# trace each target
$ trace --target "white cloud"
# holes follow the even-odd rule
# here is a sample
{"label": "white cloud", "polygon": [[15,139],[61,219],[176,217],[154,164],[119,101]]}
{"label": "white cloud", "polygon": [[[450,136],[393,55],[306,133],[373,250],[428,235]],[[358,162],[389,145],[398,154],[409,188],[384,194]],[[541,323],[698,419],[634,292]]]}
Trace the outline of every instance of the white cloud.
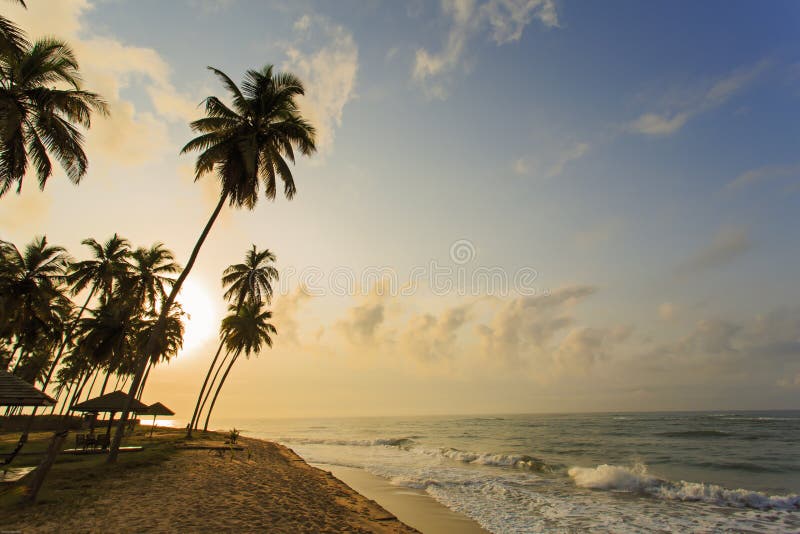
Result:
{"label": "white cloud", "polygon": [[[94,116],[92,127],[87,134],[87,150],[93,163],[99,162],[102,166],[125,164],[136,165],[161,156],[173,149],[168,138],[166,121],[188,121],[202,114],[195,107],[200,98],[192,98],[176,90],[170,79],[171,70],[167,62],[153,49],[128,45],[110,36],[95,36],[84,23],[83,15],[93,7],[88,0],[64,0],[57,2],[30,2],[27,9],[13,8],[12,18],[34,38],[55,35],[67,41],[75,51],[87,89],[99,93],[109,104],[110,113],[108,117]],[[123,90],[134,85],[140,85],[145,89],[157,114],[136,108],[133,102],[122,96]]]}
{"label": "white cloud", "polygon": [[319,15],[304,15],[295,22],[296,40],[286,48],[288,59],[281,67],[298,75],[306,84],[306,95],[299,100],[303,114],[317,128],[317,146],[323,156],[332,150],[336,130],[341,124],[345,105],[355,97],[355,86],[359,66],[358,49],[351,33],[344,28]]}
{"label": "white cloud", "polygon": [[492,32],[492,39],[499,45],[514,41],[518,41],[521,37],[526,26],[535,18],[539,19],[542,23],[549,27],[558,27],[558,17],[554,2],[550,0],[491,0],[481,8],[488,19]]}
{"label": "white cloud", "polygon": [[442,99],[447,97],[453,76],[459,69],[464,68],[463,59],[469,40],[487,28],[496,44],[500,45],[520,40],[525,28],[533,19],[537,19],[547,27],[558,27],[558,18],[554,2],[550,0],[491,0],[477,8],[475,0],[442,0],[441,7],[443,14],[450,19],[451,25],[440,52],[431,52],[424,48],[419,48],[416,53],[412,74],[414,80],[420,84],[428,97]]}
{"label": "white cloud", "polygon": [[738,68],[727,75],[715,81],[706,89],[674,109],[663,112],[646,112],[628,124],[628,129],[637,133],[654,136],[667,136],[679,131],[693,117],[722,105],[757,79],[770,65],[769,60],[762,60],[754,65]]}

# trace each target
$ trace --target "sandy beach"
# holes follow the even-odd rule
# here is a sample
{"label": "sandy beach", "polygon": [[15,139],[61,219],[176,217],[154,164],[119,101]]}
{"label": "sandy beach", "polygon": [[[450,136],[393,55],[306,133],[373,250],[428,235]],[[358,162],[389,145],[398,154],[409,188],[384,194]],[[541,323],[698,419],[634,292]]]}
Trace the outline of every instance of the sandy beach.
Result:
{"label": "sandy beach", "polygon": [[418,531],[406,525],[375,502],[359,494],[330,473],[311,466],[287,448],[277,444],[254,439],[239,438],[244,450],[221,452],[199,449],[178,449],[159,465],[114,472],[104,471],[108,476],[97,476],[91,485],[94,497],[81,499],[76,507],[63,507],[52,497],[33,507],[0,510],[0,528],[4,531],[39,532],[178,532],[234,531],[305,532],[412,533]]}

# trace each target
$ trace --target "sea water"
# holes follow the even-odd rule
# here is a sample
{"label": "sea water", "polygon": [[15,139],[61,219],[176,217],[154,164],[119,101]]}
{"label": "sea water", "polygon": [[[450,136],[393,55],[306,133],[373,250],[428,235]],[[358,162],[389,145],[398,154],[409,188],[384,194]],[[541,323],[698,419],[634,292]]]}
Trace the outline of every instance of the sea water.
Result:
{"label": "sea water", "polygon": [[767,412],[648,413],[413,417],[280,420],[258,419],[232,421],[248,435],[274,440],[289,446],[311,463],[361,468],[401,486],[422,489],[443,504],[476,520],[487,530],[498,533],[588,531],[640,532],[651,531],[691,531],[800,532],[800,411]]}

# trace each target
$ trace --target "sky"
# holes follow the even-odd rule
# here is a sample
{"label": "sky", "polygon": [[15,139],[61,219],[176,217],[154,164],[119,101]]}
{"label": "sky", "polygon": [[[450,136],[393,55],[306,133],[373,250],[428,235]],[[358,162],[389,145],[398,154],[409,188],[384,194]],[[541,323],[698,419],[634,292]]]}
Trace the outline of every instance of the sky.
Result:
{"label": "sky", "polygon": [[800,236],[800,34],[800,4],[790,1],[581,2],[564,0],[266,2],[241,0],[118,1],[114,0],[29,0],[27,10],[8,4],[1,9],[33,36],[57,35],[75,47],[87,88],[105,96],[112,115],[95,119],[86,139],[91,169],[78,187],[70,184],[59,170],[41,193],[29,176],[21,194],[0,198],[0,238],[22,245],[40,234],[83,258],[82,238],[121,234],[140,246],[162,241],[185,262],[219,195],[213,178],[193,182],[193,159],[178,152],[191,137],[188,122],[202,116],[201,99],[225,92],[206,67],[217,67],[239,81],[247,69],[272,64],[301,76],[308,88],[300,108],[318,130],[318,155],[296,162],[297,198],[260,201],[253,211],[225,209],[204,247],[181,298],[190,315],[184,352],[151,373],[144,396],[188,415],[214,350],[224,303],[219,278],[226,265],[240,262],[251,243],[274,251],[282,277],[272,304],[278,334],[272,349],[236,363],[217,406],[218,417],[286,417],[591,411],[800,408]]}

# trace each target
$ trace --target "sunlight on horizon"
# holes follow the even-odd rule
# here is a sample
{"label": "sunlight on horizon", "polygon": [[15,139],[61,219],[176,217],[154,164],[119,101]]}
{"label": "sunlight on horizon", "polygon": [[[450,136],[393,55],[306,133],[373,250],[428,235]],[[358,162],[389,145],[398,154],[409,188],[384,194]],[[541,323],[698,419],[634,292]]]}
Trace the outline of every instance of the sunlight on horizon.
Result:
{"label": "sunlight on horizon", "polygon": [[188,279],[184,284],[177,299],[186,313],[184,320],[185,331],[183,349],[179,352],[179,357],[193,354],[207,341],[213,337],[216,330],[215,325],[215,319],[214,306],[208,292],[203,285]]}

